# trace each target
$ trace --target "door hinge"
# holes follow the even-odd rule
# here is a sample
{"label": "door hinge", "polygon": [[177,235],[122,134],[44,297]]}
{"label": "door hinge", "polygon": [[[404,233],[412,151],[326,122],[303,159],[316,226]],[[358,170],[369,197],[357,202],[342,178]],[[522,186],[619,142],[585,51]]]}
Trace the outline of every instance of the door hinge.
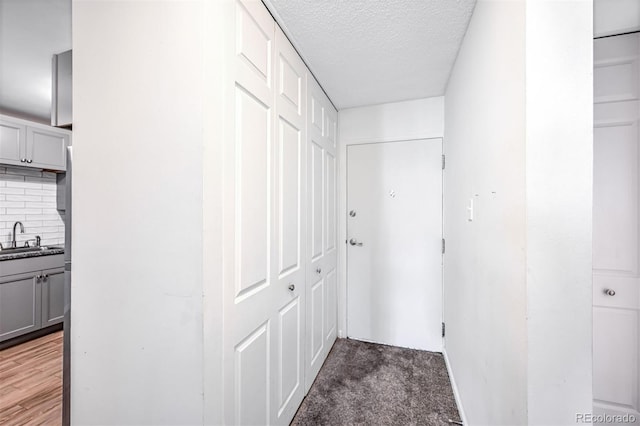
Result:
{"label": "door hinge", "polygon": [[444,170],[446,165],[446,158],[444,154],[442,156],[442,170]]}
{"label": "door hinge", "polygon": [[445,240],[446,239],[442,238],[442,254],[446,253],[445,252],[446,247],[445,244]]}
{"label": "door hinge", "polygon": [[443,321],[441,324],[442,328],[441,327],[442,331],[442,337],[445,337],[445,324]]}

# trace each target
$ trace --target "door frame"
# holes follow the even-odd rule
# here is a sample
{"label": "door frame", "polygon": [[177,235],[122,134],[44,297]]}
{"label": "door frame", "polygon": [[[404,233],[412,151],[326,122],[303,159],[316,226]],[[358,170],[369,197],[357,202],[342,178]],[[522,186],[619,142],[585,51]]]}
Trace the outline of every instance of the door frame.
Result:
{"label": "door frame", "polygon": [[[347,148],[351,145],[356,145],[399,142],[422,140],[440,140],[443,154],[445,153],[444,136],[429,134],[423,135],[408,135],[404,137],[397,136],[382,138],[352,139],[343,139],[339,132],[338,137],[338,149],[337,153],[339,166],[337,174],[338,184],[338,257],[337,261],[338,277],[338,338],[347,338],[347,248],[346,244],[347,238]],[[444,300],[444,262],[442,262],[442,297]],[[442,194],[444,200],[444,183],[445,175],[443,169],[442,180]],[[441,314],[444,319],[444,303],[441,299]],[[444,231],[444,202],[443,204],[443,223],[441,224],[442,232]],[[338,129],[340,129],[340,117],[338,117]],[[444,338],[442,347],[444,348]]]}

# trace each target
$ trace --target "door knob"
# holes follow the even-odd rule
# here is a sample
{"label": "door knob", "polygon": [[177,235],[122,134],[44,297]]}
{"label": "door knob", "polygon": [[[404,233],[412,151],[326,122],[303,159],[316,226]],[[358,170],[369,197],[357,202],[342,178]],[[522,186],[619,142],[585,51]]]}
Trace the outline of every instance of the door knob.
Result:
{"label": "door knob", "polygon": [[353,239],[350,239],[349,243],[351,244],[349,245],[356,246],[363,246],[363,244],[362,242],[358,242],[358,241],[352,238]]}
{"label": "door knob", "polygon": [[605,289],[604,292],[606,295],[611,296],[615,296],[616,292],[612,289]]}
{"label": "door knob", "polygon": [[294,291],[295,290],[295,286],[294,284],[290,284],[288,287],[288,288],[290,291]]}

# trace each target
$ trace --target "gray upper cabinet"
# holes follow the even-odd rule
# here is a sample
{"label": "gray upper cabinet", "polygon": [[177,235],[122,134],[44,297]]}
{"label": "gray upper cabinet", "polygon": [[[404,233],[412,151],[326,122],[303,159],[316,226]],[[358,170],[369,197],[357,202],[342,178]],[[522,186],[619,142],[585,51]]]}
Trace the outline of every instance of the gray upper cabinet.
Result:
{"label": "gray upper cabinet", "polygon": [[51,126],[70,126],[72,123],[72,51],[68,50],[59,54],[54,54],[52,58],[52,93]]}
{"label": "gray upper cabinet", "polygon": [[66,148],[69,144],[71,133],[67,130],[59,129],[6,116],[0,116],[0,164],[13,165],[58,171],[66,171]]}
{"label": "gray upper cabinet", "polygon": [[69,136],[60,132],[31,127],[27,127],[26,142],[26,156],[29,166],[53,170],[58,170],[62,171],[66,170],[66,148],[69,143]]}
{"label": "gray upper cabinet", "polygon": [[43,271],[41,276],[42,288],[42,327],[58,324],[63,321],[64,311],[64,268],[58,268]]}
{"label": "gray upper cabinet", "polygon": [[0,118],[0,163],[15,165],[23,165],[20,160],[26,157],[26,126],[21,124],[16,123]]}
{"label": "gray upper cabinet", "polygon": [[0,278],[0,341],[7,340],[11,338],[37,330],[41,327],[41,292],[39,280],[31,273]]}

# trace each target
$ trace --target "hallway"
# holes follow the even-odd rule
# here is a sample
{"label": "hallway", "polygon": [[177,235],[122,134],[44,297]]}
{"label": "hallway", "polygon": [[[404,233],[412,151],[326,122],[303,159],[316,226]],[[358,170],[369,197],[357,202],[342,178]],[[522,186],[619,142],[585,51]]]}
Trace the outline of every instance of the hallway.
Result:
{"label": "hallway", "polygon": [[440,425],[457,424],[460,420],[443,356],[437,353],[369,343],[348,339],[337,339],[319,374],[293,420],[292,425],[341,425],[352,424],[385,425],[397,424],[412,425]]}

